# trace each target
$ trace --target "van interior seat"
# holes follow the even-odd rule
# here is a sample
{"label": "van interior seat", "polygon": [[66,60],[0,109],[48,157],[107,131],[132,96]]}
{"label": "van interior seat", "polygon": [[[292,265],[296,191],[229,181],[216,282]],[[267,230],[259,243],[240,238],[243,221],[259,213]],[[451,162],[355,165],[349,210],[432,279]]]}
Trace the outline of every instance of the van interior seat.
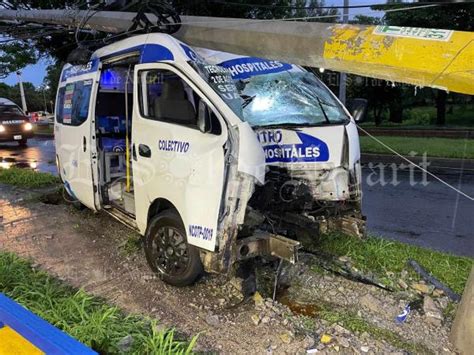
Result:
{"label": "van interior seat", "polygon": [[194,107],[191,102],[187,100],[186,95],[182,81],[178,79],[179,80],[168,80],[163,83],[162,91],[162,95],[154,99],[154,115],[156,119],[161,119],[172,120],[185,123],[195,123],[196,119],[196,113]]}

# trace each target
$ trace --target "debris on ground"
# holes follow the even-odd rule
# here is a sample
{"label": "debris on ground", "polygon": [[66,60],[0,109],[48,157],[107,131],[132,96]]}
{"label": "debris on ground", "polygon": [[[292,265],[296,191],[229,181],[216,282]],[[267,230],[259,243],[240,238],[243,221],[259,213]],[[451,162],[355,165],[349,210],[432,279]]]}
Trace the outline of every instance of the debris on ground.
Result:
{"label": "debris on ground", "polygon": [[[447,296],[453,300],[453,301],[458,302],[461,300],[461,296],[457,294],[451,289],[447,286],[442,283],[433,276],[414,260],[409,259],[408,263],[414,270],[417,273],[427,282],[431,283],[434,289],[435,287],[440,291],[444,292]],[[424,292],[427,293],[429,292]]]}
{"label": "debris on ground", "polygon": [[[174,327],[185,336],[200,334],[195,350],[205,352],[244,353],[329,353],[333,352],[354,353],[453,353],[448,336],[456,306],[444,291],[427,283],[412,278],[407,270],[386,275],[399,287],[391,293],[376,283],[363,283],[318,266],[317,256],[302,254],[301,263],[294,265],[286,263],[282,267],[276,301],[272,300],[276,264],[270,260],[262,260],[257,266],[257,290],[251,298],[245,298],[240,280],[218,275],[207,275],[193,287],[177,288],[167,285],[150,273],[141,248],[130,248],[125,254],[123,248],[129,240],[138,238],[131,231],[105,214],[74,210],[71,206],[60,204],[47,204],[37,200],[18,201],[18,196],[0,187],[0,199],[3,228],[0,242],[3,249],[30,259],[36,268],[44,270],[75,287],[81,287],[92,294],[102,297],[128,312],[140,313],[158,319],[161,326]],[[408,305],[412,311],[402,324],[394,320]],[[337,260],[338,265],[353,269],[350,258],[342,257]],[[124,338],[120,348],[125,349],[130,341]]]}

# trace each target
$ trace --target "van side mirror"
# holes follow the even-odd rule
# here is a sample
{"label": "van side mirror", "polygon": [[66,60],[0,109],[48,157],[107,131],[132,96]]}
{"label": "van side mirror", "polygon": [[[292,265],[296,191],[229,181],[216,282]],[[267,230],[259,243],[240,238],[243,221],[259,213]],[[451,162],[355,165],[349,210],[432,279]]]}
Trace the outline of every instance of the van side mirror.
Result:
{"label": "van side mirror", "polygon": [[349,111],[356,122],[359,123],[364,121],[366,116],[368,104],[368,100],[361,98],[355,98],[347,101],[347,105],[346,106]]}
{"label": "van side mirror", "polygon": [[200,131],[204,133],[209,133],[212,129],[211,115],[208,107],[203,100],[200,100],[199,103],[198,112],[197,125]]}

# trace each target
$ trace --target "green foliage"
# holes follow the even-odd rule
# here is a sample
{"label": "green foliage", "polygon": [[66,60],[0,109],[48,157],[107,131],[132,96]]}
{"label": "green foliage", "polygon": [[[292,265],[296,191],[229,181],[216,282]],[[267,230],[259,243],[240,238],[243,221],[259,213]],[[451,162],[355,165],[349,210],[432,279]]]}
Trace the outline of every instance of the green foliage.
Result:
{"label": "green foliage", "polygon": [[[171,0],[172,5],[183,15],[205,16],[220,17],[240,18],[259,19],[272,19],[294,17],[310,17],[337,14],[337,9],[322,9],[318,8],[306,9],[302,9],[302,7],[313,7],[324,6],[324,0],[298,0],[294,1],[286,0],[273,0],[269,1],[259,0],[236,0],[226,4],[226,1],[205,1]],[[321,22],[334,22],[337,18],[324,18],[326,19],[314,20]]]}
{"label": "green foliage", "polygon": [[119,246],[121,251],[125,256],[129,256],[135,254],[140,250],[142,246],[142,242],[139,234],[134,233],[134,234],[129,235],[129,237]]}
{"label": "green foliage", "polygon": [[10,74],[15,72],[21,69],[30,64],[35,64],[38,59],[37,51],[26,43],[18,42],[0,44],[0,78],[4,78]]}
{"label": "green foliage", "polygon": [[406,268],[407,259],[414,259],[434,276],[442,282],[453,289],[455,292],[462,293],[473,263],[473,259],[465,257],[461,257],[415,246],[371,236],[363,240],[342,234],[331,234],[322,236],[316,248],[323,251],[336,256],[349,256],[355,267],[363,272],[371,272],[381,277],[385,277],[387,272],[399,273]]}
{"label": "green foliage", "polygon": [[[377,136],[378,139],[399,153],[406,155],[415,152],[417,156],[422,156],[426,151],[427,157],[464,158],[474,159],[474,141],[470,139],[433,138],[404,137],[386,136]],[[369,136],[360,136],[361,153],[371,153],[394,154]]]}
{"label": "green foliage", "polygon": [[[408,11],[399,11],[386,13],[384,19],[384,23],[395,26],[402,26],[447,29],[465,31],[474,31],[474,3],[456,4],[451,3],[444,6],[439,6],[419,9]],[[397,8],[401,6],[394,3],[393,8]],[[375,6],[373,9],[381,9]],[[428,0],[428,2],[433,1],[437,0]]]}
{"label": "green foliage", "polygon": [[44,79],[44,85],[49,88],[45,93],[48,104],[50,101],[55,102],[56,95],[57,89],[59,82],[62,68],[66,62],[56,61],[48,66],[46,70],[46,75]]}
{"label": "green foliage", "polygon": [[[191,352],[197,338],[193,338],[191,342],[176,340],[173,330],[157,330],[156,322],[137,315],[126,315],[116,307],[109,305],[99,298],[89,295],[82,290],[78,291],[63,284],[43,272],[31,269],[30,264],[10,253],[2,252],[0,256],[0,291],[31,311],[78,340],[102,354],[128,353],[133,354],[187,354]],[[131,336],[133,340],[128,350],[120,349],[119,341],[127,336]]]}
{"label": "green foliage", "polygon": [[349,22],[354,24],[373,25],[378,25],[381,23],[381,19],[377,17],[375,17],[364,15],[360,15],[360,14],[354,16],[353,20],[349,21]]}
{"label": "green foliage", "polygon": [[0,168],[0,183],[3,183],[26,188],[38,188],[60,183],[60,179],[52,174],[33,171],[28,169],[23,169],[12,167],[8,169]]}

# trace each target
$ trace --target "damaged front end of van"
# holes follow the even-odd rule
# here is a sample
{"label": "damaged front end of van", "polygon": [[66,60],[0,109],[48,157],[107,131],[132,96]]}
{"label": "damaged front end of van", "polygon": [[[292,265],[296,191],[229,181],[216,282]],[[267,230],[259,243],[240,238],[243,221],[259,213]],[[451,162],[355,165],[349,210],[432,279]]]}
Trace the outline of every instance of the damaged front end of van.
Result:
{"label": "damaged front end of van", "polygon": [[[233,79],[239,95],[239,100],[225,100],[243,122],[229,128],[229,147],[226,158],[226,179],[218,228],[217,250],[213,253],[203,251],[202,258],[207,271],[226,272],[235,262],[259,256],[274,256],[295,263],[298,258],[298,249],[313,242],[321,234],[338,231],[360,238],[365,234],[365,219],[361,212],[361,174],[359,140],[355,121],[328,88],[311,73],[297,66],[254,58],[237,57],[223,62],[214,56],[212,60],[228,70]],[[223,88],[209,80],[210,85],[218,92]],[[229,95],[228,88],[219,94]]]}

